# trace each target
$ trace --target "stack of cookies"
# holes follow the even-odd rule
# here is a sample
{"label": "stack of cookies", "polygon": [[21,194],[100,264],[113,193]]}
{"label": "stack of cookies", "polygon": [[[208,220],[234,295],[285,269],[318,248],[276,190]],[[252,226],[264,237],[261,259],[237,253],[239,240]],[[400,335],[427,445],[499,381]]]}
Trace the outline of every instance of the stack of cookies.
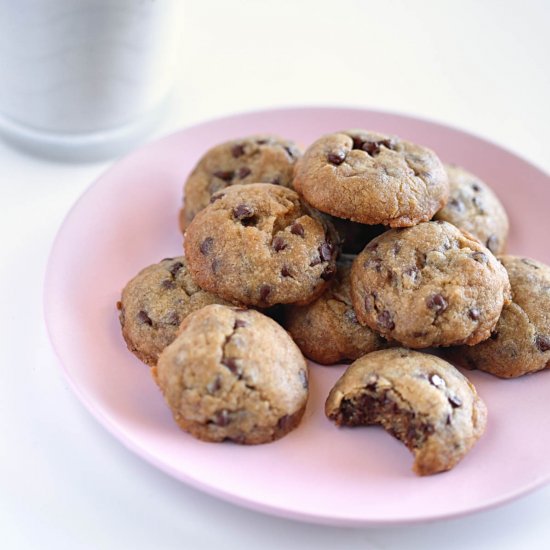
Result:
{"label": "stack of cookies", "polygon": [[509,222],[500,201],[485,183],[460,167],[444,165],[432,150],[392,136],[357,129],[322,136],[302,154],[293,142],[273,136],[253,136],[218,145],[204,155],[186,182],[180,220],[185,254],[145,268],[125,286],[118,306],[123,335],[130,351],[148,365],[177,422],[185,430],[201,440],[259,444],[281,438],[299,424],[307,402],[309,372],[304,356],[324,365],[352,362],[326,399],[325,415],[339,426],[380,425],[406,445],[415,457],[414,471],[422,476],[451,469],[469,450],[486,429],[486,407],[467,378],[450,363],[432,353],[434,348],[463,367],[481,369],[506,379],[541,370],[550,364],[550,269],[534,260],[504,255]]}

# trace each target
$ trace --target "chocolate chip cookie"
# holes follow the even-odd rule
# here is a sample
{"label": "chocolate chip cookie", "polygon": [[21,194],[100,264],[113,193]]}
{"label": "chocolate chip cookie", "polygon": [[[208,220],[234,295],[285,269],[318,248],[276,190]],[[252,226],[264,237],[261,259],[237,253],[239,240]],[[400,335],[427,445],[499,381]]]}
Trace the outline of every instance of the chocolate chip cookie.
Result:
{"label": "chocolate chip cookie", "polygon": [[531,259],[514,256],[499,256],[500,260],[508,272],[512,291],[512,302],[504,306],[501,316],[490,338],[475,346],[453,348],[449,350],[451,358],[460,365],[469,368],[477,368],[503,378],[513,378],[550,367],[550,267]]}
{"label": "chocolate chip cookie", "polygon": [[390,230],[371,241],[354,262],[351,276],[352,298],[358,320],[385,336],[408,347],[417,348],[463,344],[473,345],[489,337],[499,318],[503,305],[509,302],[510,287],[506,271],[492,253],[478,241],[447,222],[423,222],[415,227]]}
{"label": "chocolate chip cookie", "polygon": [[486,425],[487,410],[472,384],[452,365],[437,357],[400,348],[395,348],[371,353],[359,359],[350,366],[331,391],[326,402],[325,410],[327,417],[340,426],[357,426],[377,424],[405,444],[415,457],[413,471],[420,475],[428,475],[450,470],[464,457],[483,433]]}
{"label": "chocolate chip cookie", "polygon": [[309,358],[319,363],[327,365],[349,360],[354,360],[369,352],[385,347],[388,342],[368,327],[362,326],[358,323],[352,304],[350,286],[351,257],[339,260],[337,274],[328,290],[323,293],[318,299],[306,306],[291,305],[286,307],[284,326],[289,332],[301,351]]}
{"label": "chocolate chip cookie", "polygon": [[199,286],[228,300],[257,307],[267,307],[281,303],[307,303],[321,294],[336,271],[337,237],[330,222],[301,201],[294,190],[270,184],[234,185],[212,196],[213,202],[196,216],[187,229],[185,243],[185,251],[190,271]]}
{"label": "chocolate chip cookie", "polygon": [[304,412],[308,395],[308,375],[306,362],[297,347],[285,331],[274,321],[254,310],[244,310],[218,305],[211,305],[189,315],[183,322],[177,337],[161,354],[153,374],[179,426],[198,439],[215,442],[229,440],[243,444],[257,444],[269,442],[284,436],[298,425]]}
{"label": "chocolate chip cookie", "polygon": [[145,363],[151,366],[155,365],[161,351],[174,340],[178,328],[182,320],[192,312],[210,304],[226,302],[212,294],[204,291],[191,279],[184,257],[167,258],[158,263],[145,268],[126,285],[122,292],[121,301],[118,302],[119,316],[123,335],[129,350]]}
{"label": "chocolate chip cookie", "polygon": [[476,176],[457,166],[445,165],[449,177],[450,193],[448,203],[435,215],[434,219],[447,221],[477,238],[495,254],[499,254],[504,251],[509,227],[508,218],[503,206],[490,187]]}
{"label": "chocolate chip cookie", "polygon": [[234,140],[218,145],[210,150],[201,158],[186,182],[184,188],[184,203],[180,215],[180,227],[183,232],[196,214],[208,205],[212,195],[234,184],[262,183],[261,182],[290,186],[293,178],[294,165],[302,153],[293,142],[273,135],[257,135]]}
{"label": "chocolate chip cookie", "polygon": [[366,224],[382,224],[394,227],[411,226],[430,219],[445,204],[449,192],[447,176],[443,165],[434,152],[427,148],[402,140],[397,137],[364,130],[351,130],[323,136],[310,146],[296,165],[294,188],[315,208],[335,216]]}

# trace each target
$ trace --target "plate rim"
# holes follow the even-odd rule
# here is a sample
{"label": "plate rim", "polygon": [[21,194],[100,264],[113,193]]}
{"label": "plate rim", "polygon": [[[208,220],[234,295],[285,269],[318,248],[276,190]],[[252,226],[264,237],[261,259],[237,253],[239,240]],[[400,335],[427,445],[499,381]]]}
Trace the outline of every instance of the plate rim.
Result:
{"label": "plate rim", "polygon": [[313,513],[294,510],[244,497],[205,483],[175,469],[158,459],[147,448],[132,440],[87,394],[70,372],[63,358],[63,354],[53,333],[52,309],[49,289],[52,285],[52,272],[60,242],[65,227],[88,196],[111,172],[119,168],[122,163],[126,163],[143,154],[184,133],[192,132],[216,123],[271,113],[287,114],[299,111],[319,112],[340,111],[364,115],[370,113],[438,126],[480,141],[522,161],[549,180],[550,176],[540,167],[507,148],[484,137],[450,124],[426,117],[391,111],[354,106],[311,105],[303,106],[298,105],[249,110],[207,119],[192,125],[184,127],[145,144],[115,160],[93,180],[76,199],[64,216],[53,239],[47,259],[42,291],[42,311],[48,337],[65,379],[86,410],[116,440],[138,457],[174,479],[211,496],[252,511],[287,519],[315,524],[356,527],[392,526],[422,524],[464,517],[500,506],[527,495],[550,483],[550,468],[547,474],[528,484],[476,506],[471,506],[464,510],[443,512],[439,514],[432,513],[427,517],[421,514],[413,514],[406,517],[378,518],[368,519],[364,518],[335,516],[322,512]]}

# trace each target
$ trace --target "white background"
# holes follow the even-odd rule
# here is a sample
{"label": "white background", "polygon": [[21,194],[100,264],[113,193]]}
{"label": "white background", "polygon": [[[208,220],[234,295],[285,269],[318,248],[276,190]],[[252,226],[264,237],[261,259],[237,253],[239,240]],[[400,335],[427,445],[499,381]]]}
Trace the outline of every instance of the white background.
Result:
{"label": "white background", "polygon": [[[64,164],[31,157],[0,142],[1,315],[0,320],[2,377],[0,387],[0,547],[5,548],[114,548],[256,549],[295,548],[305,549],[344,548],[546,549],[550,547],[550,486],[502,507],[465,518],[417,526],[354,529],[316,526],[260,515],[214,499],[169,478],[127,451],[89,415],[67,386],[47,338],[42,315],[42,283],[49,249],[64,215],[83,190],[111,163]],[[173,106],[157,135],[209,118],[251,109],[287,105],[352,105],[414,114],[457,126],[495,141],[550,172],[548,129],[550,125],[550,3],[543,0],[505,1],[376,1],[344,0],[214,1],[188,0],[183,25],[184,37]]]}

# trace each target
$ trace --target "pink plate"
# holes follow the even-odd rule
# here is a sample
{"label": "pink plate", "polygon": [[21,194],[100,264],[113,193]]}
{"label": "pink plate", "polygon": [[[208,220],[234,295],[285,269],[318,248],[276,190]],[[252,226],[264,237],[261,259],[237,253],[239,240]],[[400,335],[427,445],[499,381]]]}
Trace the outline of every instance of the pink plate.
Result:
{"label": "pink plate", "polygon": [[121,337],[115,305],[124,284],[144,266],[181,253],[181,238],[176,223],[183,181],[201,155],[215,143],[253,133],[272,132],[295,139],[305,147],[323,133],[351,127],[365,127],[395,134],[434,148],[445,161],[462,164],[491,184],[503,201],[511,217],[510,252],[524,254],[550,264],[548,204],[550,200],[550,177],[513,154],[481,139],[449,127],[404,116],[364,110],[329,108],[294,108],[251,113],[211,121],[177,133],[141,149],[117,163],[82,196],[65,219],[52,250],[45,285],[45,313],[50,336],[72,386],[87,408],[112,434],[140,456],[176,478],[209,493],[247,507],[295,519],[343,525],[395,524],[446,518],[476,511],[510,500],[550,480],[550,405],[550,371],[512,381],[503,381],[479,372],[468,373],[489,407],[489,422],[487,432],[467,457],[451,472],[421,479],[411,472],[412,459],[405,447],[378,428],[338,429],[323,416],[324,399],[344,368],[311,365],[311,396],[304,420],[296,430],[278,442],[254,447],[199,442],[177,428],[146,368],[128,352]]}

